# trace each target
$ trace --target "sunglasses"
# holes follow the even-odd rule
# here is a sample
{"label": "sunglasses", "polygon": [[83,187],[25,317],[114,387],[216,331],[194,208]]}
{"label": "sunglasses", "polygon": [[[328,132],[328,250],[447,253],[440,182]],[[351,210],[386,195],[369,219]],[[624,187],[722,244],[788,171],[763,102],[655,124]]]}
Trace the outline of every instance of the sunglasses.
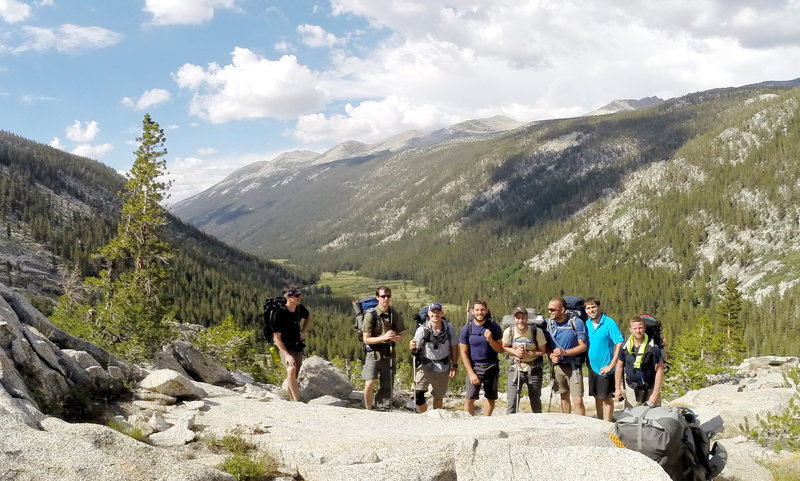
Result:
{"label": "sunglasses", "polygon": [[378,297],[386,299],[391,298],[391,295],[382,295],[378,296]]}
{"label": "sunglasses", "polygon": [[551,312],[555,312],[559,310],[560,309],[548,308],[548,311]]}
{"label": "sunglasses", "polygon": [[303,295],[300,293],[295,293],[297,294],[293,294],[292,297],[299,298]]}

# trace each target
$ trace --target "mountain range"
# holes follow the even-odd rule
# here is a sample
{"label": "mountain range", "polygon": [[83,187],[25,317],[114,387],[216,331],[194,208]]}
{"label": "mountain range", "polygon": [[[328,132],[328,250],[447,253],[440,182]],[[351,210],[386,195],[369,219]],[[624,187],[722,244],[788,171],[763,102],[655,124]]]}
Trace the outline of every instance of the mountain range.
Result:
{"label": "mountain range", "polygon": [[745,298],[759,304],[767,298],[791,296],[800,276],[800,211],[798,207],[800,167],[800,91],[797,80],[699,92],[664,101],[654,98],[609,104],[616,113],[520,124],[500,118],[469,121],[428,135],[405,134],[377,146],[347,142],[319,155],[300,151],[236,171],[219,184],[174,206],[173,213],[225,242],[261,256],[283,258],[324,269],[357,269],[377,277],[415,279],[448,301],[459,302],[474,295],[488,296],[507,307],[523,299],[541,306],[554,294],[595,292],[615,301],[623,311],[659,310],[690,323],[698,313],[711,312],[720,286],[728,279],[736,279]]}

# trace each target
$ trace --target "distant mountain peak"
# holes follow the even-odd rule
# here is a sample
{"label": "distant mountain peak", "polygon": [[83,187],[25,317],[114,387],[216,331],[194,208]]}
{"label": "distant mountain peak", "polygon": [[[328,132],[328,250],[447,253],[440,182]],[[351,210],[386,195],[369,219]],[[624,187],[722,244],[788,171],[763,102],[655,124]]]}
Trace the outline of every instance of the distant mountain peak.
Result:
{"label": "distant mountain peak", "polygon": [[585,114],[585,116],[605,115],[619,112],[636,110],[653,106],[664,102],[664,100],[655,96],[652,96],[639,99],[623,99],[615,100],[608,104],[594,111]]}

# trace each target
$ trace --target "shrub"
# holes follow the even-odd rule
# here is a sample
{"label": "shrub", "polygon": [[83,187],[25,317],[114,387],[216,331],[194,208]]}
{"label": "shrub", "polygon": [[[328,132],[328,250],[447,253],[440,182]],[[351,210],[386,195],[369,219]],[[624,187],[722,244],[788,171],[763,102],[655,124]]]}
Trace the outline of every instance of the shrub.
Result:
{"label": "shrub", "polygon": [[790,401],[787,408],[782,412],[778,414],[769,413],[764,416],[756,415],[755,424],[751,426],[746,416],[744,420],[744,424],[739,427],[749,438],[758,442],[762,445],[770,447],[776,451],[787,450],[796,451],[800,450],[800,368],[792,368],[784,374],[784,387],[792,387],[798,392]]}
{"label": "shrub", "polygon": [[239,481],[265,481],[273,478],[277,473],[277,464],[273,457],[266,453],[254,458],[245,454],[235,454],[226,458],[218,467],[221,470],[232,475]]}

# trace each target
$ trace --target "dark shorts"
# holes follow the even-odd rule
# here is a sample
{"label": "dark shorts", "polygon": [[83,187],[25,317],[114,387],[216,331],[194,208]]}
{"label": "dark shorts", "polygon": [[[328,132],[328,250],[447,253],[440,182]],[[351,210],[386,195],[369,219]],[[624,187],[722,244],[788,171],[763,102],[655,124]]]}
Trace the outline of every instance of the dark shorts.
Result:
{"label": "dark shorts", "polygon": [[[299,373],[301,367],[303,362],[303,351],[293,351],[289,350],[288,353],[293,358],[295,362],[296,372]],[[281,353],[281,359],[283,364],[285,368],[288,368],[288,364],[287,357]]]}
{"label": "dark shorts", "polygon": [[481,386],[483,386],[485,398],[489,400],[496,400],[498,397],[499,364],[489,364],[487,365],[474,365],[473,369],[481,381],[479,385],[473,385],[470,381],[468,374],[466,378],[466,390],[465,397],[468,399],[478,400]]}
{"label": "dark shorts", "polygon": [[589,367],[589,377],[588,384],[590,396],[594,396],[600,399],[608,399],[613,396],[615,389],[615,381],[613,372],[605,375],[601,375],[596,373]]}

